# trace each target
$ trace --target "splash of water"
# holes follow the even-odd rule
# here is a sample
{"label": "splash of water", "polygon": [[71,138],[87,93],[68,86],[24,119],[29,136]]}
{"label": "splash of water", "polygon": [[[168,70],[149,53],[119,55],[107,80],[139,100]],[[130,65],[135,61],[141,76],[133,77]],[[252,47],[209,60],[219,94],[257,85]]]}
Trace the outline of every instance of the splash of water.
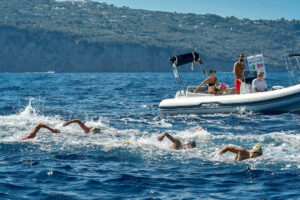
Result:
{"label": "splash of water", "polygon": [[[66,127],[63,127],[64,120],[62,116],[49,116],[39,113],[33,105],[35,100],[31,98],[28,104],[21,112],[13,115],[0,116],[0,126],[1,134],[0,143],[11,143],[18,144],[23,151],[27,150],[29,146],[38,144],[38,148],[43,151],[55,152],[56,151],[96,151],[100,150],[109,153],[121,148],[129,154],[136,154],[141,151],[140,158],[148,160],[174,159],[178,160],[197,159],[210,161],[214,163],[223,162],[233,162],[235,155],[231,154],[226,154],[222,157],[218,156],[218,151],[223,147],[230,144],[237,145],[250,149],[255,143],[261,143],[264,153],[263,157],[247,161],[252,167],[258,167],[267,166],[276,163],[281,163],[282,169],[293,168],[299,168],[300,164],[300,157],[299,155],[300,147],[299,143],[300,137],[295,131],[283,132],[273,132],[262,134],[234,134],[227,131],[216,134],[212,133],[208,130],[199,131],[194,128],[181,131],[171,131],[170,134],[184,142],[185,138],[190,137],[195,137],[197,144],[197,148],[190,150],[180,150],[178,151],[170,149],[171,143],[167,138],[162,142],[157,141],[157,136],[161,133],[157,131],[150,132],[146,130],[142,131],[138,129],[118,129],[109,125],[111,119],[107,117],[100,117],[98,121],[86,120],[86,125],[90,127],[96,126],[100,126],[102,131],[101,134],[85,134],[76,123]],[[37,137],[31,140],[21,141],[21,138],[29,134],[36,125],[41,122],[61,130],[61,134],[54,134],[46,130],[41,130]],[[148,124],[166,126],[172,126],[169,122],[164,119],[157,118]],[[122,120],[124,121],[136,120],[127,117]],[[130,141],[130,145],[123,142]],[[28,144],[25,149],[23,144]],[[143,120],[138,122],[144,122]]]}

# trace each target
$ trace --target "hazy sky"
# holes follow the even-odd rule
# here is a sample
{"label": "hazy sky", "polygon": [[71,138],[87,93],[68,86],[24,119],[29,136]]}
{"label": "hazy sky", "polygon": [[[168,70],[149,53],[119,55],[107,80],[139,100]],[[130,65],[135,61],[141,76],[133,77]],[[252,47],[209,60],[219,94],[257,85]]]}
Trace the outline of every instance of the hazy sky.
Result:
{"label": "hazy sky", "polygon": [[172,12],[174,11],[182,13],[191,13],[204,14],[208,13],[215,14],[222,16],[234,16],[239,18],[260,19],[276,19],[284,17],[286,19],[292,20],[293,19],[300,19],[300,0],[96,0],[100,2],[105,2],[109,4],[113,4],[117,6],[127,6],[131,8],[143,9],[159,11],[167,11]]}

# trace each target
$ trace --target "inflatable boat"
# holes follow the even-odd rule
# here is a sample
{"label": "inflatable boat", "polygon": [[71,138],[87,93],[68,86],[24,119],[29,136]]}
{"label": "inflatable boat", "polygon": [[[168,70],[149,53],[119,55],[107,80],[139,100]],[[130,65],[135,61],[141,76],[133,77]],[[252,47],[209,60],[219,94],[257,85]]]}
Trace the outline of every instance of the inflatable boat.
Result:
{"label": "inflatable boat", "polygon": [[187,54],[172,57],[170,60],[178,87],[178,91],[176,93],[175,98],[162,100],[159,105],[159,109],[162,114],[202,114],[225,113],[231,113],[247,111],[275,113],[280,112],[295,112],[300,111],[300,87],[299,80],[296,76],[296,72],[300,70],[299,60],[300,54],[288,54],[284,55],[286,66],[292,86],[285,88],[281,86],[273,86],[270,91],[264,92],[253,93],[251,89],[251,84],[253,79],[256,78],[257,70],[247,71],[246,70],[243,76],[240,95],[235,94],[234,88],[227,88],[226,92],[220,95],[208,94],[208,87],[202,87],[198,93],[193,93],[196,87],[190,86],[185,90],[176,67],[190,63],[199,63],[202,68],[203,72],[205,72],[205,68],[201,59],[198,53],[195,52]]}

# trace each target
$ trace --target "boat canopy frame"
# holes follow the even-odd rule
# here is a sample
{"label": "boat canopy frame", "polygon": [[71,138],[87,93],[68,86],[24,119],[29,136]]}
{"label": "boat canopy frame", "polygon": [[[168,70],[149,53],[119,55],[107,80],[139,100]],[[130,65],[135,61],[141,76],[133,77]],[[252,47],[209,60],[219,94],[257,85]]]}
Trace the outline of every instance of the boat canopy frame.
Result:
{"label": "boat canopy frame", "polygon": [[178,72],[177,67],[180,66],[190,63],[192,63],[192,71],[194,63],[199,63],[199,64],[202,69],[203,73],[206,74],[206,71],[202,60],[197,52],[191,52],[193,53],[189,53],[181,55],[174,56],[169,59],[173,70],[177,86],[181,96],[182,92],[181,94],[182,90],[184,95],[186,94],[185,88],[184,90],[184,85]]}
{"label": "boat canopy frame", "polygon": [[300,63],[298,58],[300,58],[300,54],[284,54],[284,58],[287,71],[289,76],[290,82],[291,85],[295,84],[299,84],[300,83],[300,79],[297,76],[297,71],[299,74],[300,70]]}

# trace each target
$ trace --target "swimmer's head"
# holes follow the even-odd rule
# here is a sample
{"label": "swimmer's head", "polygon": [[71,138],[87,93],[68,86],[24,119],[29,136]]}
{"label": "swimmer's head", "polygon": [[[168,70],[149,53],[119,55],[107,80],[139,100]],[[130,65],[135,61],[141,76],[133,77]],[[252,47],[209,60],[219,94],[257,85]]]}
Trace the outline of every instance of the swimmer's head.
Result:
{"label": "swimmer's head", "polygon": [[188,148],[195,148],[196,146],[196,142],[194,138],[186,138],[185,146]]}
{"label": "swimmer's head", "polygon": [[101,132],[101,131],[100,127],[96,126],[98,127],[93,127],[91,130],[92,133],[96,134]]}
{"label": "swimmer's head", "polygon": [[263,154],[262,149],[260,145],[261,144],[256,144],[252,149],[252,153],[251,157],[253,158],[261,156]]}

